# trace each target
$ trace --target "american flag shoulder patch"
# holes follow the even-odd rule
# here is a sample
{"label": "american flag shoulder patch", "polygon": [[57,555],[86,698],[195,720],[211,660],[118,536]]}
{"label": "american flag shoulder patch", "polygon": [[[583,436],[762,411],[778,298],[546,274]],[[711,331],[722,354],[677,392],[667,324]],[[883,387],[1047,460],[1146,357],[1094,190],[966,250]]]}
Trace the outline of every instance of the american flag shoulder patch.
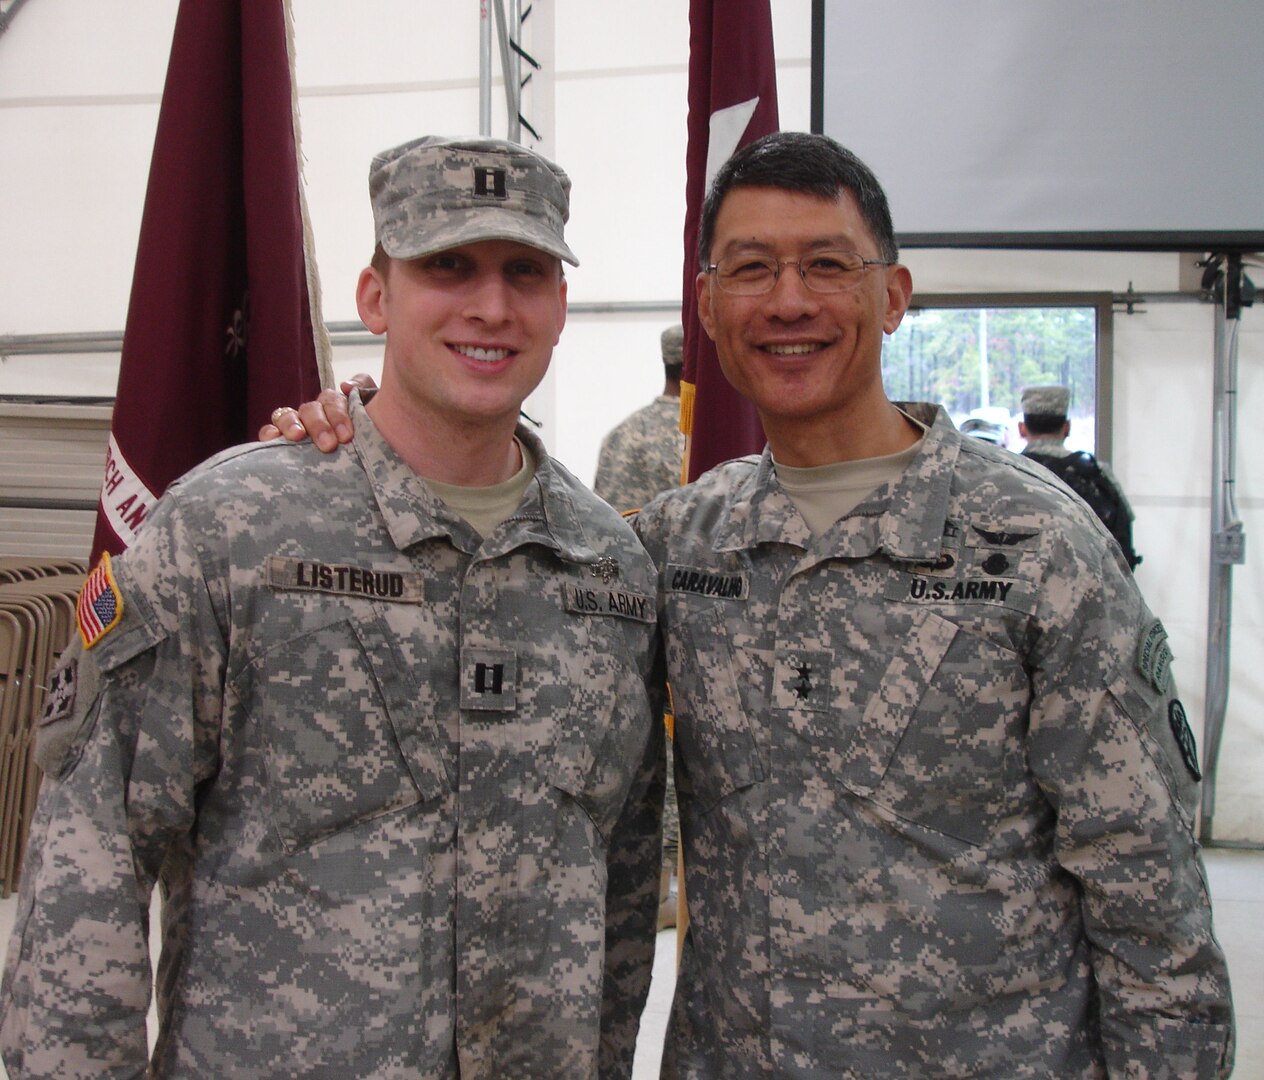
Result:
{"label": "american flag shoulder patch", "polygon": [[86,579],[79,595],[77,606],[77,624],[85,648],[90,649],[106,635],[121,619],[123,612],[123,598],[114,581],[109,554],[104,552],[99,563]]}

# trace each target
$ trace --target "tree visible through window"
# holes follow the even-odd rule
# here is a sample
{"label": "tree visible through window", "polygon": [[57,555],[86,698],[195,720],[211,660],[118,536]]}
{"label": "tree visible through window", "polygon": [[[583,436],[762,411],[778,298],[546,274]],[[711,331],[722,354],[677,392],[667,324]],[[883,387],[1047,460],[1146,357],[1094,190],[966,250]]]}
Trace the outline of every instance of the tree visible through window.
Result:
{"label": "tree visible through window", "polygon": [[1009,448],[1019,450],[1024,445],[1016,427],[1021,417],[1021,392],[1024,386],[1052,383],[1067,385],[1071,390],[1072,433],[1067,445],[1093,451],[1098,372],[1097,307],[1060,306],[948,307],[929,306],[910,310],[896,333],[885,340],[883,350],[883,374],[886,391],[893,400],[928,401],[942,404],[958,425],[972,416],[995,421],[1007,427]]}

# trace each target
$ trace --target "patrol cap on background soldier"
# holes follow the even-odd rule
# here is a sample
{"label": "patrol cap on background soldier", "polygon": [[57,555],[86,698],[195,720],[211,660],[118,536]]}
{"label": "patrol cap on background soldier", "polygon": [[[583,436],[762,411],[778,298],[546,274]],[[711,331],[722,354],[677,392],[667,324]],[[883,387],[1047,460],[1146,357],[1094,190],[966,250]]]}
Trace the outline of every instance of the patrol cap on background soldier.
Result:
{"label": "patrol cap on background soldier", "polygon": [[1021,392],[1021,403],[1024,423],[1034,432],[1047,433],[1054,431],[1067,421],[1070,397],[1070,390],[1063,385],[1050,384],[1026,387]]}
{"label": "patrol cap on background soldier", "polygon": [[961,433],[1000,446],[1005,446],[1006,432],[1004,427],[997,422],[978,417],[970,417],[963,421],[959,429]]}
{"label": "patrol cap on background soldier", "polygon": [[681,376],[683,367],[683,352],[684,334],[683,325],[676,324],[662,331],[660,339],[661,355],[667,379],[679,380]]}
{"label": "patrol cap on background soldier", "polygon": [[1134,513],[1120,483],[1108,464],[1089,452],[1072,450],[1065,444],[1072,430],[1069,418],[1070,389],[1064,385],[1044,384],[1024,388],[1021,393],[1023,416],[1019,424],[1019,434],[1028,441],[1022,452],[1023,456],[1042,465],[1057,476],[1088,504],[1119,545],[1132,570],[1142,561],[1133,544]]}

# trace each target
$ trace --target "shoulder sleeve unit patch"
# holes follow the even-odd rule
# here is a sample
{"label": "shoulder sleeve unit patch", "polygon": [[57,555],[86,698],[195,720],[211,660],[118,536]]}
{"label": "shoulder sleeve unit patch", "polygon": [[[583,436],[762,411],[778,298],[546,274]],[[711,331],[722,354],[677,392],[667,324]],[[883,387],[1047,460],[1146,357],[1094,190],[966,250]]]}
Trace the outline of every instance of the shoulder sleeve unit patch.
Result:
{"label": "shoulder sleeve unit patch", "polygon": [[1201,781],[1202,776],[1199,766],[1197,750],[1193,734],[1189,726],[1184,708],[1179,700],[1174,699],[1169,703],[1168,710],[1169,724],[1187,770],[1194,781]]}
{"label": "shoulder sleeve unit patch", "polygon": [[1173,657],[1167,642],[1167,634],[1159,619],[1154,618],[1143,627],[1139,635],[1136,656],[1136,667],[1141,676],[1160,694],[1166,694],[1171,682],[1171,664]]}
{"label": "shoulder sleeve unit patch", "polygon": [[67,718],[72,714],[76,695],[78,666],[77,661],[70,661],[67,657],[67,661],[59,664],[52,674],[47,692],[44,709],[36,725],[42,727]]}
{"label": "shoulder sleeve unit patch", "polygon": [[87,578],[79,594],[76,611],[77,625],[85,648],[90,649],[104,637],[122,618],[124,605],[122,596],[113,577],[109,553],[102,553],[100,562]]}

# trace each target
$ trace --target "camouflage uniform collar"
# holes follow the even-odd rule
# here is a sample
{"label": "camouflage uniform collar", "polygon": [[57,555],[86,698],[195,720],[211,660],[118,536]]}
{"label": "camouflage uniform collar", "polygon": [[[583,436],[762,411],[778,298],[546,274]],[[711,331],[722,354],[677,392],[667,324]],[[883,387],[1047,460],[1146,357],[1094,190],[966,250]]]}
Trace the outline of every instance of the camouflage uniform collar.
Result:
{"label": "camouflage uniform collar", "polygon": [[725,523],[718,533],[715,546],[718,551],[741,551],[765,543],[794,544],[825,557],[865,558],[881,550],[901,560],[932,561],[939,557],[961,437],[942,408],[929,403],[897,403],[897,407],[929,428],[918,454],[894,486],[882,486],[821,537],[816,539],[777,480],[768,447],[757,461],[757,466],[729,492]]}
{"label": "camouflage uniform collar", "polygon": [[357,392],[352,392],[349,401],[349,411],[354,429],[353,447],[361,462],[392,541],[401,551],[424,540],[446,536],[460,549],[472,551],[478,547],[478,538],[472,527],[448,508],[425,483],[393,450],[374,424]]}
{"label": "camouflage uniform collar", "polygon": [[535,474],[525,493],[518,511],[506,522],[496,546],[497,553],[530,543],[542,543],[554,549],[563,560],[585,564],[597,561],[598,555],[588,537],[572,494],[582,489],[577,480],[558,462],[550,456],[542,440],[523,424],[519,422],[515,434],[536,461]]}
{"label": "camouflage uniform collar", "polygon": [[962,438],[944,409],[937,405],[920,402],[894,402],[897,408],[928,428],[919,452],[892,489],[881,490],[856,509],[858,513],[881,508],[881,533],[879,545],[892,558],[933,561],[939,558],[952,495],[952,489]]}
{"label": "camouflage uniform collar", "polygon": [[488,558],[532,541],[556,549],[563,558],[578,562],[596,561],[597,556],[582,529],[579,518],[556,464],[536,434],[519,423],[515,433],[536,461],[535,477],[528,485],[519,509],[497,533],[494,545],[486,545],[470,524],[448,507],[416,473],[403,462],[378,431],[357,393],[353,393],[348,404],[355,432],[353,445],[363,467],[392,541],[401,551],[426,540],[443,537],[470,556],[481,549]]}

